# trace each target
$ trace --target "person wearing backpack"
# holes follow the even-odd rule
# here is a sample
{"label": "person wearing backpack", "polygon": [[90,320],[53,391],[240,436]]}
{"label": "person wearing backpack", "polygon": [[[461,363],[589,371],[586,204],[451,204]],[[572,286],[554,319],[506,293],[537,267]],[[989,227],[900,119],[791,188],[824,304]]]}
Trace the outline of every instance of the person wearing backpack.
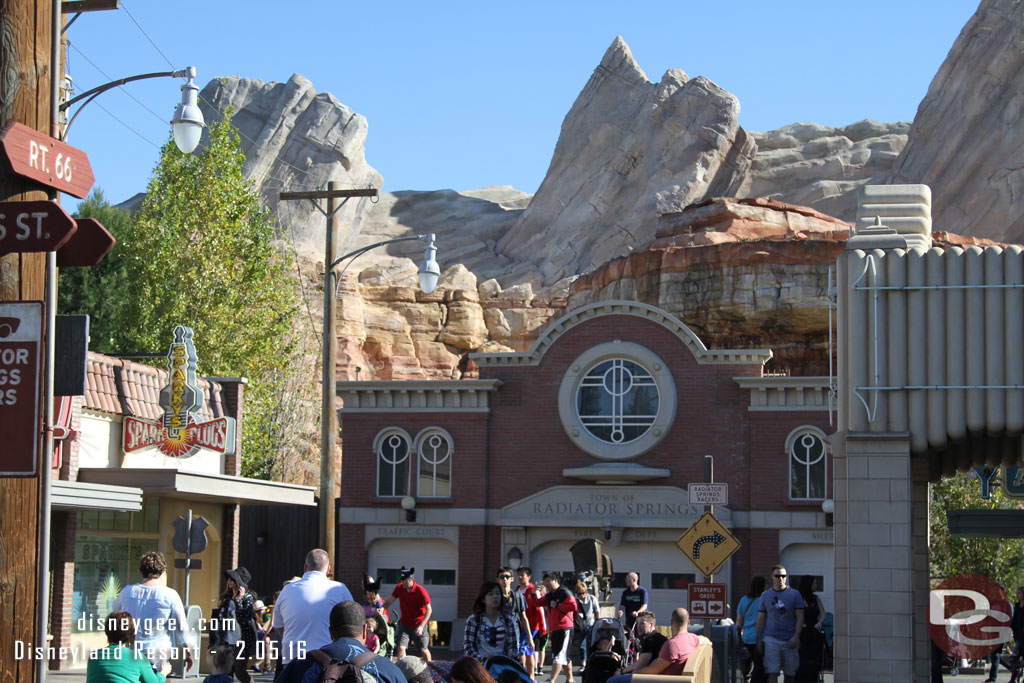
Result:
{"label": "person wearing backpack", "polygon": [[277,679],[277,683],[300,683],[304,680],[314,680],[318,683],[406,683],[406,678],[400,669],[387,658],[379,657],[365,646],[367,630],[364,607],[349,599],[334,605],[330,612],[329,629],[333,641],[320,649],[307,652],[305,657],[292,660]]}

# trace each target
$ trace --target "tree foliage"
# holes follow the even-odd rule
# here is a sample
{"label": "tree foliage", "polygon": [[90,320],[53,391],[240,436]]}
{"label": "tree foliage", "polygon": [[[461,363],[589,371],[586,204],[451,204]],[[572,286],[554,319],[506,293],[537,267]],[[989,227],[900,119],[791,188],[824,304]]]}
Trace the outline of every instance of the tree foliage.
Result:
{"label": "tree foliage", "polygon": [[112,334],[120,327],[119,322],[123,313],[124,293],[129,288],[122,257],[124,236],[128,233],[132,218],[129,212],[110,205],[100,189],[95,189],[86,200],[79,204],[76,216],[95,218],[118,240],[114,248],[98,265],[91,267],[62,268],[59,275],[58,308],[63,313],[90,315],[90,349],[102,353],[118,353]]}
{"label": "tree foliage", "polygon": [[304,407],[288,403],[306,380],[296,376],[298,299],[291,256],[274,247],[275,226],[268,211],[260,206],[258,193],[243,173],[244,156],[228,114],[210,126],[210,144],[194,155],[181,154],[171,141],[165,144],[141,205],[127,221],[96,197],[85,209],[117,216],[118,249],[102,271],[80,277],[82,286],[68,284],[67,305],[94,314],[93,339],[110,340],[95,347],[99,351],[128,353],[166,350],[176,324],[193,328],[200,376],[246,376],[243,422],[243,475],[269,477],[290,448],[289,434]]}
{"label": "tree foliage", "polygon": [[[1024,585],[1024,540],[999,538],[968,538],[954,537],[949,534],[946,511],[965,509],[1013,509],[1022,507],[1021,501],[1006,497],[994,478],[989,499],[981,498],[981,483],[973,473],[957,475],[930,486],[930,553],[931,575],[933,583],[959,573],[975,573],[987,576],[1012,591],[1018,586]],[[1001,471],[996,477],[1003,476]]]}

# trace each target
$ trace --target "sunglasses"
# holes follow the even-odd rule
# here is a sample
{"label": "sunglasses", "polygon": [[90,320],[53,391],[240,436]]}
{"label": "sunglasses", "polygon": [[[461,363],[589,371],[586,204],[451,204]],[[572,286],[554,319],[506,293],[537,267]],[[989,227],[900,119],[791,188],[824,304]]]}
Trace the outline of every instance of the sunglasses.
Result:
{"label": "sunglasses", "polygon": [[772,575],[776,578],[787,578],[788,575],[786,574],[774,574]]}
{"label": "sunglasses", "polygon": [[497,627],[488,627],[488,641],[490,646],[493,647],[497,645]]}
{"label": "sunglasses", "polygon": [[498,576],[499,577],[497,578],[510,580],[514,577],[510,574],[502,574]]}

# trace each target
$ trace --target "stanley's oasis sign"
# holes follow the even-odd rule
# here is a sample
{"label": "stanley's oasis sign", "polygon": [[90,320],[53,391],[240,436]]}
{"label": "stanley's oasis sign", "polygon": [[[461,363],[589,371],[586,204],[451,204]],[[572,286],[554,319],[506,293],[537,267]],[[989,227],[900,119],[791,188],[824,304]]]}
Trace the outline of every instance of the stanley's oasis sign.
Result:
{"label": "stanley's oasis sign", "polygon": [[160,404],[164,411],[163,421],[158,422],[132,417],[124,417],[123,447],[125,454],[153,447],[169,457],[189,457],[204,449],[224,454],[233,453],[235,444],[235,419],[223,417],[205,422],[198,422],[198,411],[203,405],[203,395],[196,382],[196,368],[197,360],[191,327],[177,326],[174,331],[174,339],[168,354],[168,383],[160,392]]}

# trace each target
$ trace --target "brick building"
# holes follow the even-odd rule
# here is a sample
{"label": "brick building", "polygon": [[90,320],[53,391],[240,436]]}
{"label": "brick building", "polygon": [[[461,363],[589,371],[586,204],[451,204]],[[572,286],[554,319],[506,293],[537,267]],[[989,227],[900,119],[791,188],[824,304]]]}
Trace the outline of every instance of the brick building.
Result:
{"label": "brick building", "polygon": [[480,379],[443,381],[361,381],[337,383],[343,406],[344,463],[339,514],[339,572],[343,581],[358,587],[363,570],[383,577],[389,593],[401,566],[416,566],[419,581],[431,592],[442,641],[451,625],[456,646],[477,588],[499,565],[520,563],[536,571],[574,569],[569,547],[582,538],[597,538],[614,563],[617,587],[631,570],[650,591],[651,609],[663,615],[686,601],[685,585],[702,577],[674,542],[704,511],[688,503],[687,484],[704,481],[704,455],[714,455],[715,480],[729,484],[729,505],[716,507],[716,516],[743,543],[715,579],[729,584],[732,605],[746,590],[752,573],[766,574],[781,557],[793,575],[815,574],[827,609],[833,607],[833,534],[821,504],[832,497],[828,401],[829,383],[826,377],[767,376],[763,370],[771,350],[708,349],[678,318],[654,306],[630,301],[608,301],[579,307],[550,324],[528,353],[472,354]]}

